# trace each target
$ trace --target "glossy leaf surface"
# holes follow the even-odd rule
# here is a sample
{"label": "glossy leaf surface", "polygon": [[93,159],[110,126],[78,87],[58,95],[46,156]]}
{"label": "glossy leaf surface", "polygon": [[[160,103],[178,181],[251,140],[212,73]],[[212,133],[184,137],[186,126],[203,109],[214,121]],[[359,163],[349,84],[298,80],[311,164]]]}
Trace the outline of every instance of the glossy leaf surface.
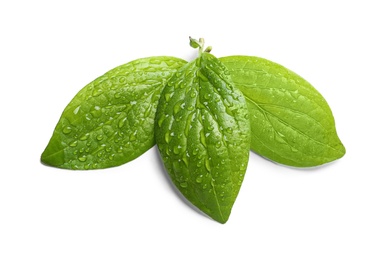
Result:
{"label": "glossy leaf surface", "polygon": [[250,114],[252,140],[251,149],[257,153],[274,161],[282,164],[299,167],[306,167],[315,166],[330,162],[342,157],[345,153],[345,149],[336,132],[334,117],[328,104],[322,95],[309,83],[297,74],[278,64],[258,57],[244,56],[228,56],[220,59],[229,70],[233,81],[245,96]]}
{"label": "glossy leaf surface", "polygon": [[156,141],[166,169],[175,185],[190,202],[212,218],[223,224],[227,221],[243,180],[247,165],[250,146],[250,129],[248,112],[245,100],[241,92],[233,86],[229,73],[223,64],[210,53],[202,53],[200,57],[181,68],[168,82],[162,93],[156,115],[155,129]]}
{"label": "glossy leaf surface", "polygon": [[154,145],[154,121],[157,104],[164,84],[178,68],[187,63],[186,61],[172,57],[163,56],[138,59],[117,67],[91,82],[78,93],[65,108],[50,140],[41,157],[43,163],[57,167],[71,169],[93,169],[104,168],[121,165],[138,157]]}

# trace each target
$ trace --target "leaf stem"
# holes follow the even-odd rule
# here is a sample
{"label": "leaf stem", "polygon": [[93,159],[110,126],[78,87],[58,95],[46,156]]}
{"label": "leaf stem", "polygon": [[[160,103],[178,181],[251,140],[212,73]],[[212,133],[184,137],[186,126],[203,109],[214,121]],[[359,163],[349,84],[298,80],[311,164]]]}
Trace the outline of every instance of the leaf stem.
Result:
{"label": "leaf stem", "polygon": [[190,46],[194,48],[198,48],[198,54],[200,55],[204,52],[210,52],[212,48],[213,47],[209,46],[205,49],[204,48],[204,38],[199,38],[199,40],[197,40],[191,37],[191,36],[189,37],[190,41]]}

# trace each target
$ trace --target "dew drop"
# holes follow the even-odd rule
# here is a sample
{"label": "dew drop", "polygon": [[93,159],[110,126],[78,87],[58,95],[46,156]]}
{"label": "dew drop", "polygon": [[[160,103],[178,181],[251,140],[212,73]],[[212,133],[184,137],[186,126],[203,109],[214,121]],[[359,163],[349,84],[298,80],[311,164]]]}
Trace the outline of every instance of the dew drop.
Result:
{"label": "dew drop", "polygon": [[215,148],[220,148],[222,146],[222,142],[220,141],[218,141],[215,146],[217,147]]}
{"label": "dew drop", "polygon": [[180,185],[182,188],[187,188],[188,187],[188,183],[186,182],[181,182]]}
{"label": "dew drop", "polygon": [[121,128],[123,127],[127,119],[127,117],[123,117],[125,118],[120,119],[118,123],[118,127]]}
{"label": "dew drop", "polygon": [[114,95],[115,98],[120,98],[121,96],[120,92],[116,92]]}
{"label": "dew drop", "polygon": [[286,142],[281,134],[277,133],[274,134],[274,139],[279,143],[286,143]]}
{"label": "dew drop", "polygon": [[71,147],[76,147],[78,143],[78,141],[77,140],[72,142],[68,145]]}
{"label": "dew drop", "polygon": [[64,134],[68,134],[71,133],[72,129],[70,126],[67,126],[63,128],[62,131]]}
{"label": "dew drop", "polygon": [[91,113],[93,117],[97,118],[102,116],[102,111],[99,106],[95,106],[94,110],[90,111],[90,113]]}
{"label": "dew drop", "polygon": [[85,162],[87,158],[86,155],[84,155],[80,157],[77,159],[81,162]]}
{"label": "dew drop", "polygon": [[181,109],[181,105],[183,104],[177,103],[176,103],[173,109],[174,110],[174,114],[177,114]]}
{"label": "dew drop", "polygon": [[85,134],[79,138],[79,140],[84,141],[88,139],[89,135],[89,133]]}
{"label": "dew drop", "polygon": [[166,132],[165,135],[165,139],[166,143],[169,143],[171,139],[170,135],[171,136],[172,136],[170,132]]}
{"label": "dew drop", "polygon": [[198,183],[202,183],[203,179],[203,175],[199,175],[198,177],[197,175],[196,182]]}
{"label": "dew drop", "polygon": [[96,138],[99,142],[100,141],[103,139],[103,135],[100,134],[96,136]]}
{"label": "dew drop", "polygon": [[204,145],[206,148],[207,146],[206,141],[206,137],[204,133],[203,128],[200,133],[200,140],[203,146]]}
{"label": "dew drop", "polygon": [[163,123],[163,121],[164,121],[166,117],[162,117],[160,118],[159,118],[158,122],[158,126],[161,127]]}
{"label": "dew drop", "polygon": [[102,94],[103,90],[102,92],[102,89],[98,88],[95,88],[92,93],[92,96],[95,97],[96,97]]}
{"label": "dew drop", "polygon": [[188,164],[188,159],[185,155],[182,159],[182,160],[185,164],[188,168],[188,166],[189,162]]}
{"label": "dew drop", "polygon": [[182,147],[183,146],[177,145],[179,146],[175,146],[173,150],[174,154],[178,155],[178,153],[179,155]]}
{"label": "dew drop", "polygon": [[198,161],[196,166],[199,168],[203,165],[202,161]]}
{"label": "dew drop", "polygon": [[124,83],[126,82],[126,78],[124,77],[120,77],[119,82],[123,84]]}
{"label": "dew drop", "polygon": [[135,141],[137,138],[137,130],[133,132],[130,136],[129,140],[131,141]]}
{"label": "dew drop", "polygon": [[79,110],[81,106],[79,106],[75,108],[73,112],[75,115],[78,114]]}
{"label": "dew drop", "polygon": [[211,171],[211,167],[210,162],[207,158],[205,161],[205,165],[206,169],[210,172]]}

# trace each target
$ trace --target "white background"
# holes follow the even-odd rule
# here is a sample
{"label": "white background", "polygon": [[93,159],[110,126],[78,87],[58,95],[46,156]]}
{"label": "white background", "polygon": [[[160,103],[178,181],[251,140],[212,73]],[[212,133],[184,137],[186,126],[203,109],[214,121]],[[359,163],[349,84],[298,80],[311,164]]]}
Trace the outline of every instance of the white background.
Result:
{"label": "white background", "polygon": [[[0,259],[78,260],[83,259],[261,259],[269,260],[284,259],[314,260],[331,259],[390,259],[390,225],[389,114],[389,76],[390,72],[389,9],[385,1],[202,1],[150,1],[1,1],[0,6],[0,247]],[[161,55],[169,55],[191,60],[197,52],[188,46],[188,36],[204,37],[217,57],[238,54],[260,56],[281,64],[296,72],[313,84],[325,97],[333,110],[339,135],[348,152],[342,159],[322,167],[304,170],[282,167],[251,153],[246,177],[228,222],[223,225],[211,220],[190,207],[176,192],[162,166],[156,148],[152,149],[136,160],[116,168],[84,172],[60,170],[42,165],[39,159],[65,106],[83,86],[112,68],[137,58]]]}

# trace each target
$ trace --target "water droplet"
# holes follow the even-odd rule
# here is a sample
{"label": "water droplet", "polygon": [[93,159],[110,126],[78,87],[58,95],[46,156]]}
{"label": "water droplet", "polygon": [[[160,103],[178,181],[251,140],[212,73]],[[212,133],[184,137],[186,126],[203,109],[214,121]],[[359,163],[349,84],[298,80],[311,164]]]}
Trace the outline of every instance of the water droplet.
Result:
{"label": "water droplet", "polygon": [[73,112],[75,115],[78,113],[81,106],[79,106],[75,108]]}
{"label": "water droplet", "polygon": [[194,91],[192,91],[190,95],[192,98],[196,97],[196,92]]}
{"label": "water droplet", "polygon": [[162,116],[164,117],[159,118],[158,122],[158,126],[161,127],[163,123],[163,121],[164,121],[166,117]]}
{"label": "water droplet", "polygon": [[204,95],[204,97],[207,101],[208,100],[211,98],[211,94],[207,93]]}
{"label": "water droplet", "polygon": [[81,162],[85,162],[87,158],[86,155],[84,155],[80,157],[77,159]]}
{"label": "water droplet", "polygon": [[198,161],[197,164],[197,166],[198,168],[202,166],[203,165],[202,161]]}
{"label": "water droplet", "polygon": [[172,132],[173,133],[167,132],[165,134],[165,139],[166,143],[169,143],[171,139],[171,136],[174,136],[170,134],[174,133]]}
{"label": "water droplet", "polygon": [[111,154],[109,157],[110,160],[114,160],[115,154]]}
{"label": "water droplet", "polygon": [[171,95],[174,93],[166,93],[165,95],[165,99],[167,102],[171,99]]}
{"label": "water droplet", "polygon": [[90,168],[90,164],[86,164],[85,166],[84,164],[84,169],[87,170]]}
{"label": "water droplet", "polygon": [[177,114],[181,109],[182,104],[178,102],[178,103],[175,104],[173,110],[174,110],[174,114]]}
{"label": "water droplet", "polygon": [[174,154],[178,155],[179,154],[180,154],[182,146],[178,145],[179,146],[175,146],[173,150]]}
{"label": "water droplet", "polygon": [[126,78],[124,77],[120,77],[119,80],[119,82],[123,84],[124,83],[126,82]]}
{"label": "water droplet", "polygon": [[205,166],[208,171],[211,171],[211,167],[210,162],[207,158],[205,161]]}
{"label": "water droplet", "polygon": [[129,140],[131,141],[135,141],[137,138],[137,130],[133,132],[130,136]]}
{"label": "water droplet", "polygon": [[123,127],[127,119],[127,117],[123,117],[125,118],[120,119],[118,123],[118,127],[121,128]]}
{"label": "water droplet", "polygon": [[196,179],[197,184],[198,183],[201,183],[203,180],[203,175],[199,175]]}
{"label": "water droplet", "polygon": [[208,187],[207,183],[206,185],[205,183],[202,187],[203,189],[207,189]]}
{"label": "water droplet", "polygon": [[226,130],[227,133],[231,134],[233,131],[234,130],[230,127],[229,126]]}
{"label": "water droplet", "polygon": [[114,95],[115,98],[120,98],[121,96],[120,92],[116,92]]}
{"label": "water droplet", "polygon": [[222,146],[222,142],[220,141],[218,141],[215,146],[217,147],[215,148],[220,148]]}
{"label": "water droplet", "polygon": [[95,106],[90,112],[92,115],[93,116],[96,118],[100,117],[102,114],[101,108],[99,106]]}
{"label": "water droplet", "polygon": [[278,133],[275,133],[274,136],[275,141],[277,141],[279,143],[286,143],[286,142],[283,137],[283,136]]}
{"label": "water droplet", "polygon": [[180,185],[182,188],[187,188],[188,187],[188,183],[186,182],[181,182]]}
{"label": "water droplet", "polygon": [[100,141],[103,139],[103,135],[100,134],[96,136],[96,138],[99,142]]}
{"label": "water droplet", "polygon": [[296,147],[290,146],[292,152],[298,152],[298,149],[294,148]]}
{"label": "water droplet", "polygon": [[191,105],[187,107],[187,110],[190,111],[194,110],[194,107]]}
{"label": "water droplet", "polygon": [[183,156],[182,160],[185,164],[188,168],[188,158],[185,156]]}
{"label": "water droplet", "polygon": [[95,97],[96,97],[102,94],[103,92],[103,90],[99,88],[95,88],[92,93],[92,96]]}
{"label": "water droplet", "polygon": [[72,142],[68,145],[71,147],[76,147],[78,143],[78,141],[77,140]]}
{"label": "water droplet", "polygon": [[73,129],[69,126],[67,126],[63,128],[62,131],[64,134],[69,134],[72,130]]}
{"label": "water droplet", "polygon": [[84,141],[88,139],[89,135],[89,133],[85,134],[79,138],[79,140]]}
{"label": "water droplet", "polygon": [[204,132],[203,129],[200,131],[200,140],[203,146],[204,145],[206,148],[207,146],[206,141],[206,137]]}

